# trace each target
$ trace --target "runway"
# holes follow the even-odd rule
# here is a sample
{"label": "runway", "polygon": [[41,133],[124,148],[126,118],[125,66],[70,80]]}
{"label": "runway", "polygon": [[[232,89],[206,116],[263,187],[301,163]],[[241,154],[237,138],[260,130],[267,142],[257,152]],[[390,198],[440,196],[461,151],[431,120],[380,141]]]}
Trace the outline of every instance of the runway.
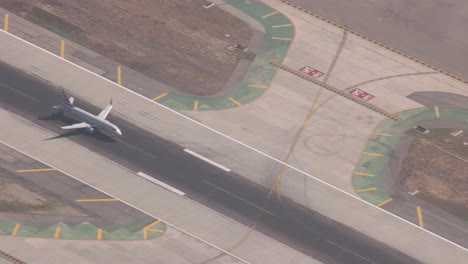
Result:
{"label": "runway", "polygon": [[[267,190],[254,185],[229,172],[217,168],[185,152],[181,147],[140,129],[110,114],[109,119],[112,123],[117,124],[123,133],[122,137],[113,139],[99,133],[91,134],[81,130],[68,132],[57,127],[79,121],[68,115],[59,116],[51,106],[60,102],[61,97],[57,89],[30,77],[12,70],[4,65],[0,65],[0,89],[2,93],[0,104],[5,108],[34,121],[39,126],[61,135],[47,140],[68,138],[136,172],[141,171],[184,192],[186,196],[247,225],[252,225],[258,218],[261,211],[261,220],[256,229],[280,241],[325,263],[418,263],[397,251],[360,234],[340,224],[283,199],[282,204],[274,200],[266,200]],[[76,105],[96,115],[101,110],[82,101],[77,97]],[[102,102],[103,108],[108,102]]]}

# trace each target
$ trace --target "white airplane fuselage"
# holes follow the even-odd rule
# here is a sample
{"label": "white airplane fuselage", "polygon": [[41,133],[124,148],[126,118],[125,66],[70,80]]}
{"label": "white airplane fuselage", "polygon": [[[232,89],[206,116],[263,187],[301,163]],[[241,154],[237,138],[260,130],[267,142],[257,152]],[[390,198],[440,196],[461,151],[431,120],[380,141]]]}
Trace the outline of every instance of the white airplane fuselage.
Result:
{"label": "white airplane fuselage", "polygon": [[[107,120],[99,118],[92,114],[82,109],[72,106],[74,107],[68,107],[71,113],[78,117],[84,122],[88,123],[92,128],[97,128],[113,136],[120,135],[121,135],[121,133],[117,126],[113,124]],[[88,129],[89,132],[93,131],[93,129]]]}

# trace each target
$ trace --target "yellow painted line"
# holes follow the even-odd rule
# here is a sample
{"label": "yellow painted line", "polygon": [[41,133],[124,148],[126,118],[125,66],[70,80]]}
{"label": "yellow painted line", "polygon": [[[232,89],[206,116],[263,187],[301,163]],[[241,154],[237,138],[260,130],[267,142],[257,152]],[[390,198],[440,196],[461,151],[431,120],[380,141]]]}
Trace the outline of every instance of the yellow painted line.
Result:
{"label": "yellow painted line", "polygon": [[366,155],[377,156],[382,157],[385,155],[374,153],[363,152],[362,154]]}
{"label": "yellow painted line", "polygon": [[120,86],[122,84],[121,71],[121,66],[118,66],[117,69],[117,82]]}
{"label": "yellow painted line", "polygon": [[57,226],[54,236],[54,240],[55,239],[59,238],[61,230],[61,226]]}
{"label": "yellow painted line", "polygon": [[65,40],[61,40],[61,51],[60,55],[63,59],[65,55]]}
{"label": "yellow painted line", "polygon": [[290,38],[286,38],[276,37],[272,37],[272,39],[281,40],[293,40]]}
{"label": "yellow painted line", "polygon": [[436,116],[439,117],[440,117],[439,108],[440,107],[436,106],[434,108]]}
{"label": "yellow painted line", "polygon": [[376,190],[378,188],[368,188],[364,189],[359,189],[355,191],[357,192],[363,192],[372,190]]}
{"label": "yellow painted line", "polygon": [[379,18],[377,19],[379,22],[383,21],[383,18]]}
{"label": "yellow painted line", "polygon": [[293,24],[286,24],[282,25],[276,25],[272,26],[272,28],[276,28],[289,27],[293,26]]}
{"label": "yellow painted line", "polygon": [[418,218],[418,222],[420,227],[424,228],[423,218],[422,215],[421,211],[421,207],[417,206],[416,210],[417,209]]}
{"label": "yellow painted line", "polygon": [[147,230],[148,229],[144,228],[142,230],[143,235],[143,239],[146,240],[147,238]]}
{"label": "yellow painted line", "polygon": [[370,174],[362,173],[354,172],[353,174],[365,176],[376,176],[374,174]]}
{"label": "yellow painted line", "polygon": [[32,172],[47,171],[56,171],[56,169],[54,168],[50,168],[46,169],[39,169],[23,170],[16,170],[16,172]]}
{"label": "yellow painted line", "polygon": [[102,230],[103,229],[99,228],[97,230],[97,238],[98,240],[102,240]]}
{"label": "yellow painted line", "polygon": [[16,236],[17,233],[20,227],[20,224],[16,224],[14,229],[11,234],[12,236]]}
{"label": "yellow painted line", "polygon": [[9,20],[9,14],[5,14],[4,19],[4,31],[8,32]]}
{"label": "yellow painted line", "polygon": [[81,199],[79,200],[74,200],[77,202],[94,202],[109,201],[118,201],[118,199]]}
{"label": "yellow painted line", "polygon": [[243,105],[231,97],[228,97],[229,101],[230,100],[239,106]]}
{"label": "yellow painted line", "polygon": [[160,222],[160,220],[158,220],[144,227],[144,229],[148,229]]}
{"label": "yellow painted line", "polygon": [[168,93],[164,93],[152,99],[154,101],[159,99],[167,95],[168,95]]}
{"label": "yellow painted line", "polygon": [[148,228],[146,230],[154,231],[155,232],[164,233],[164,231],[162,230],[160,230]]}
{"label": "yellow painted line", "polygon": [[268,86],[256,85],[251,84],[249,85],[248,86],[248,87],[263,88],[268,88]]}
{"label": "yellow painted line", "polygon": [[195,100],[194,102],[194,106],[193,110],[196,111],[198,110],[199,102],[200,101]]}
{"label": "yellow painted line", "polygon": [[263,20],[264,19],[268,17],[272,16],[279,13],[279,11],[274,11],[276,12],[273,12],[269,14],[262,16]]}
{"label": "yellow painted line", "polygon": [[384,136],[394,136],[390,134],[380,133],[375,132],[374,134]]}
{"label": "yellow painted line", "polygon": [[383,203],[381,203],[376,206],[380,207],[392,201],[394,199],[391,198],[387,200],[382,202]]}

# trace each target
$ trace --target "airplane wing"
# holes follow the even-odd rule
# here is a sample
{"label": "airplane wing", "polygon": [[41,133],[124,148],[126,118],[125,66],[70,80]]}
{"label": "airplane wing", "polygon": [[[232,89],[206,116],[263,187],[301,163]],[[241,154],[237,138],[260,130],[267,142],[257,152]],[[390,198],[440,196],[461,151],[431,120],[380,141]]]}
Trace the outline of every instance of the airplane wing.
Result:
{"label": "airplane wing", "polygon": [[67,126],[63,126],[60,128],[65,129],[72,129],[87,128],[91,128],[91,127],[88,123],[82,122],[83,123],[79,123]]}
{"label": "airplane wing", "polygon": [[104,108],[101,112],[97,117],[101,119],[105,119],[111,110],[112,108],[112,100],[111,98],[110,104]]}

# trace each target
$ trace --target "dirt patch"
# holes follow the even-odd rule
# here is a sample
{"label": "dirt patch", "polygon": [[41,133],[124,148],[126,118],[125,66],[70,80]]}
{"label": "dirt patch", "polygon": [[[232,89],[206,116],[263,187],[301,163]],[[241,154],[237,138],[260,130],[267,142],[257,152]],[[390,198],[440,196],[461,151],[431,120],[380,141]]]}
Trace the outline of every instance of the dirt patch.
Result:
{"label": "dirt patch", "polygon": [[68,216],[86,216],[88,215],[77,208],[67,204],[58,197],[47,193],[41,190],[37,187],[33,188],[19,183],[0,173],[0,212],[22,213],[35,214],[59,215]]}
{"label": "dirt patch", "polygon": [[231,51],[226,48],[236,43],[246,46],[252,34],[250,26],[235,17],[216,7],[205,9],[200,7],[207,2],[203,0],[97,0],[2,0],[0,6],[5,8],[95,51],[146,74],[183,92],[198,95],[209,95],[221,90],[240,58],[253,60],[253,54]]}
{"label": "dirt patch", "polygon": [[450,135],[453,129],[431,129],[429,134],[423,134],[413,131],[410,133],[415,136],[402,168],[402,185],[405,191],[410,192],[418,190],[417,197],[421,198],[450,212],[453,214],[468,220],[468,146],[462,143],[468,142],[468,135],[464,134],[454,137]]}

